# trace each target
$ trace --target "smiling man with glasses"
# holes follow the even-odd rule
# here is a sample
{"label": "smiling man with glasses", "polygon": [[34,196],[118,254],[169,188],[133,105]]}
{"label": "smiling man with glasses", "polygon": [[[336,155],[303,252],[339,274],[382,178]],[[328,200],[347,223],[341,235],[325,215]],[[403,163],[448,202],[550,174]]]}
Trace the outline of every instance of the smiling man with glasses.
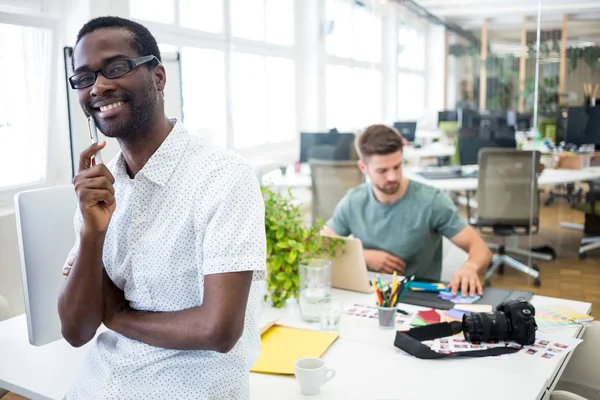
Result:
{"label": "smiling man with glasses", "polygon": [[63,337],[74,346],[81,346],[93,339],[102,323],[109,329],[100,334],[91,348],[67,399],[165,398],[188,399],[244,399],[249,397],[249,371],[259,354],[258,308],[263,294],[266,253],[263,201],[258,183],[250,168],[232,153],[212,146],[201,138],[187,133],[181,122],[165,117],[163,92],[167,79],[156,41],[145,27],[132,21],[114,17],[102,17],[90,21],[80,30],[75,47],[70,85],[77,91],[83,112],[92,118],[105,136],[117,139],[122,151],[106,165],[95,165],[91,156],[104,147],[105,143],[91,145],[81,153],[78,173],[73,181],[80,204],[75,216],[76,241],[63,268],[65,282],[58,301]]}

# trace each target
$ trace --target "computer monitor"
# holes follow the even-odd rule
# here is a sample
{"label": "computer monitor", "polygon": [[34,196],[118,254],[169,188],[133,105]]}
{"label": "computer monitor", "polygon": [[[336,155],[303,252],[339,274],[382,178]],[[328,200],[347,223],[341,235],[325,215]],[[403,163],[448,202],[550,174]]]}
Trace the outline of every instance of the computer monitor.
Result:
{"label": "computer monitor", "polygon": [[459,156],[461,165],[478,165],[478,153],[483,148],[516,148],[516,140],[513,135],[513,138],[495,138],[491,139],[478,137],[459,137],[458,142]]}
{"label": "computer monitor", "polygon": [[594,144],[596,149],[600,149],[600,107],[569,107],[567,113],[565,135],[564,142],[577,145],[590,144]]}
{"label": "computer monitor", "polygon": [[504,111],[484,112],[480,112],[468,109],[459,110],[459,136],[466,137],[477,137],[488,140],[500,138],[514,139],[515,133],[515,127],[509,123],[510,119],[509,115]]}
{"label": "computer monitor", "polygon": [[394,128],[399,131],[400,134],[409,142],[414,142],[416,133],[417,121],[407,121],[405,122],[394,122]]}
{"label": "computer monitor", "polygon": [[533,126],[533,117],[531,114],[527,114],[517,113],[516,128],[519,131],[529,131]]}
{"label": "computer monitor", "polygon": [[531,114],[519,113],[515,111],[506,111],[507,121],[507,125],[514,127],[518,131],[529,131],[532,127],[532,120],[533,116]]}
{"label": "computer monitor", "polygon": [[457,110],[445,110],[443,111],[439,111],[438,114],[438,126],[440,122],[458,122],[459,118],[459,114]]}
{"label": "computer monitor", "polygon": [[314,133],[302,132],[300,142],[300,163],[306,163],[311,159],[327,160],[348,161],[355,159],[354,142],[356,136],[352,133]]}

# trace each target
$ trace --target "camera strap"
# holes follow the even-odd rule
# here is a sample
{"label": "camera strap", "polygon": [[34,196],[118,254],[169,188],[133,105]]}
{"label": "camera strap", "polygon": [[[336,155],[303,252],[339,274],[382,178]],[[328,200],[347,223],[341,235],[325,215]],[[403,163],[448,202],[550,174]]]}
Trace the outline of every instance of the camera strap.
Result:
{"label": "camera strap", "polygon": [[436,359],[461,356],[464,357],[479,357],[496,356],[506,354],[510,354],[518,352],[521,348],[505,347],[500,347],[482,350],[454,352],[448,354],[438,353],[432,350],[420,342],[440,338],[452,336],[462,331],[462,323],[454,321],[449,323],[448,322],[428,325],[427,326],[414,328],[407,331],[397,331],[394,346],[420,359]]}

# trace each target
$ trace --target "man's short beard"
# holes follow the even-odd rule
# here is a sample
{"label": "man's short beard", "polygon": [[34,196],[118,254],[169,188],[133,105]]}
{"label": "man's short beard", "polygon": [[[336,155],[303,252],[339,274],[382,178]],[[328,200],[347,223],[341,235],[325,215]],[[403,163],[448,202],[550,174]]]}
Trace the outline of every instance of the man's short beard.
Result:
{"label": "man's short beard", "polygon": [[120,141],[127,142],[135,142],[141,140],[150,129],[155,116],[155,112],[157,103],[157,92],[153,81],[150,76],[147,81],[143,92],[133,98],[130,96],[126,103],[129,108],[129,115],[121,120],[104,123],[95,119],[97,125],[105,136],[115,138]]}
{"label": "man's short beard", "polygon": [[398,184],[392,189],[384,187],[381,187],[377,186],[377,189],[383,193],[387,195],[392,195],[397,194],[401,187],[401,183],[399,181]]}

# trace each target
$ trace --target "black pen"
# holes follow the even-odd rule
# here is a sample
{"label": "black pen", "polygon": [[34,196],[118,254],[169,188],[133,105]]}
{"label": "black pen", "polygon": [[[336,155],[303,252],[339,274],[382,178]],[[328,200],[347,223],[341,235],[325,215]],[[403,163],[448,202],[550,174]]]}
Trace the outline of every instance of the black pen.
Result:
{"label": "black pen", "polygon": [[409,315],[409,313],[401,309],[397,308],[397,312],[405,315]]}

